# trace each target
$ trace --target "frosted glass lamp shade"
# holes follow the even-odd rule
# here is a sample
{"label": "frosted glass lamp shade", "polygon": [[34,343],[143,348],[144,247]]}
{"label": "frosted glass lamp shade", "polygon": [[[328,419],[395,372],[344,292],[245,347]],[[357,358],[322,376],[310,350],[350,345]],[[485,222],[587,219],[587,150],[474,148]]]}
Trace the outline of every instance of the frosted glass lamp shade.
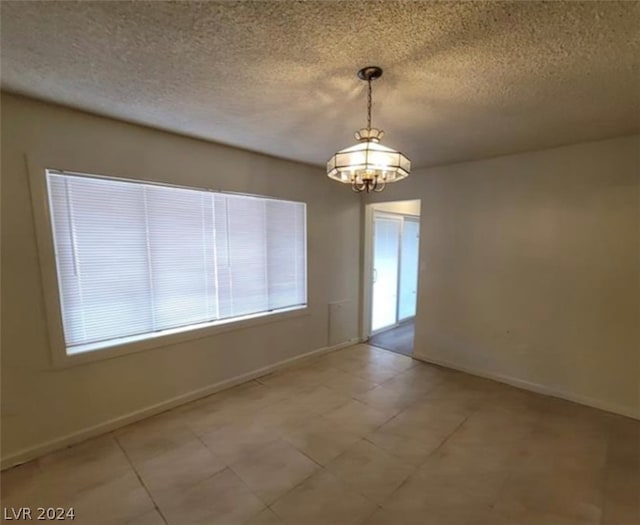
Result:
{"label": "frosted glass lamp shade", "polygon": [[381,185],[401,180],[409,176],[411,165],[410,160],[403,154],[378,142],[383,132],[371,133],[379,130],[362,130],[355,135],[361,137],[359,143],[339,151],[327,162],[327,175],[332,179],[346,184],[359,185],[367,182],[376,182]]}

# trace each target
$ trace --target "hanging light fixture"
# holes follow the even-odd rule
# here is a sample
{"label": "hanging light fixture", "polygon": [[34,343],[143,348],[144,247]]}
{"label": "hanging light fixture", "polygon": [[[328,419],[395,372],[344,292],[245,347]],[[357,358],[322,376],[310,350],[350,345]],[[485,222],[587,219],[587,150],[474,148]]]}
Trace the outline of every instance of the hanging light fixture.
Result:
{"label": "hanging light fixture", "polygon": [[384,131],[371,127],[372,87],[372,81],[382,76],[382,69],[376,66],[369,66],[358,71],[358,77],[368,83],[367,127],[361,129],[354,134],[359,143],[339,151],[327,162],[327,174],[331,179],[351,185],[354,192],[380,192],[385,188],[386,184],[406,178],[410,172],[410,160],[400,152],[380,144]]}

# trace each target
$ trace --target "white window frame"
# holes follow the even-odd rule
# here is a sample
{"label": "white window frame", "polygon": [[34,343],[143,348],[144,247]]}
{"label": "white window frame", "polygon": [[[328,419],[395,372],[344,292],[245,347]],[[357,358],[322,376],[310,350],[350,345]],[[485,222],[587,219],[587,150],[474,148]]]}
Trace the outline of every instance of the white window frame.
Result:
{"label": "white window frame", "polygon": [[[218,334],[310,315],[308,291],[308,236],[305,231],[306,288],[307,292],[306,304],[271,312],[265,312],[162,331],[157,333],[126,337],[109,341],[92,351],[72,354],[68,354],[64,336],[54,244],[46,177],[48,170],[74,174],[91,174],[91,176],[191,189],[195,189],[233,194],[238,192],[184,185],[161,181],[153,181],[120,174],[103,175],[105,170],[96,170],[94,166],[81,166],[64,160],[48,159],[41,159],[33,155],[26,155],[26,159],[34,218],[35,229],[42,282],[42,287],[53,368],[62,368],[122,356],[141,351],[173,345],[187,341],[210,337]],[[274,196],[252,195],[258,197],[281,199]]]}

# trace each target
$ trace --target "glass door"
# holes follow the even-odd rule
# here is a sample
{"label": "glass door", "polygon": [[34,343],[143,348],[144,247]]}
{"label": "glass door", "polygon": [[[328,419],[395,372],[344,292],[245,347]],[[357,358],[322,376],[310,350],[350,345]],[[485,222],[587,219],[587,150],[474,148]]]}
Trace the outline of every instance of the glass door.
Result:
{"label": "glass door", "polygon": [[401,238],[400,273],[400,289],[398,305],[398,315],[399,321],[415,316],[416,311],[418,276],[419,248],[419,219],[410,217],[404,217]]}
{"label": "glass door", "polygon": [[374,246],[373,269],[372,323],[371,330],[376,331],[397,324],[398,284],[399,258],[400,248],[400,239],[402,224],[402,217],[395,217],[378,214],[374,214]]}

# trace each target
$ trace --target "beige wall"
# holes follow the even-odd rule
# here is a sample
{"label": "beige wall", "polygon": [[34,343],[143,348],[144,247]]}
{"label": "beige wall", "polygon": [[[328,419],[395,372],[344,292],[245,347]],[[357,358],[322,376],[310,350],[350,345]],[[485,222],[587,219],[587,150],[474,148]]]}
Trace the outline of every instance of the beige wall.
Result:
{"label": "beige wall", "polygon": [[[341,337],[357,338],[359,265],[360,199],[345,186],[329,183],[323,169],[277,159],[102,118],[16,96],[2,94],[2,455],[5,459],[50,442],[251,371],[328,345],[328,303],[341,301]],[[25,158],[26,154],[45,158],[68,159],[69,164],[99,166],[103,174],[275,196],[308,203],[308,258],[309,310],[308,315],[65,369],[52,369],[32,211]]]}
{"label": "beige wall", "polygon": [[368,200],[422,199],[421,228],[421,265],[415,351],[418,356],[630,415],[640,416],[640,347],[639,218],[640,136],[635,136],[417,171],[407,180],[393,185]]}

